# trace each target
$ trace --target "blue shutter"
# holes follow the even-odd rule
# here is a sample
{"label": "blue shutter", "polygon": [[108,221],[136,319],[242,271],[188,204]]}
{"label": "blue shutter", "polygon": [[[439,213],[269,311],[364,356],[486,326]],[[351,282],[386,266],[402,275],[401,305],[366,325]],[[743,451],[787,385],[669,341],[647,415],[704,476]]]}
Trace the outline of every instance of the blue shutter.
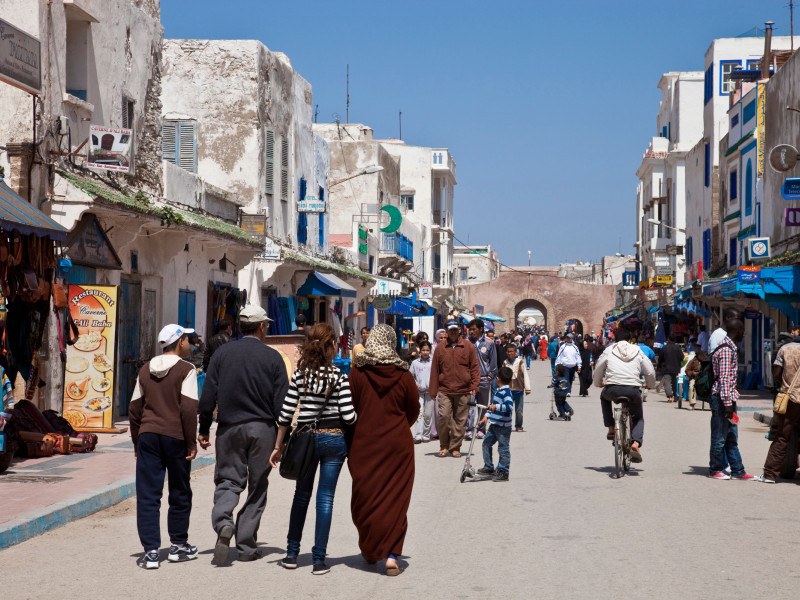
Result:
{"label": "blue shutter", "polygon": [[703,233],[703,268],[705,272],[710,268],[711,256],[711,229],[706,229]]}
{"label": "blue shutter", "polygon": [[735,236],[730,238],[729,243],[729,266],[735,266],[737,263],[737,247],[738,241]]}
{"label": "blue shutter", "polygon": [[752,163],[749,159],[746,166],[745,181],[744,183],[745,187],[745,198],[744,215],[749,217],[752,213],[752,192],[753,184]]}
{"label": "blue shutter", "polygon": [[[323,213],[319,213],[319,225],[318,223],[319,246],[324,249],[325,243],[325,212],[321,212]],[[324,203],[325,197],[323,188],[319,186],[318,195],[318,199]]]}
{"label": "blue shutter", "polygon": [[196,294],[194,290],[183,289],[179,291],[179,307],[178,324],[184,327],[190,328],[194,328],[195,320],[195,308]]}
{"label": "blue shutter", "polygon": [[704,179],[704,183],[705,187],[709,187],[711,182],[711,158],[710,143],[705,143],[705,158]]}
{"label": "blue shutter", "polygon": [[738,181],[737,172],[738,171],[734,170],[730,172],[730,188],[729,195],[730,201],[736,200],[738,197]]}
{"label": "blue shutter", "polygon": [[691,266],[693,263],[693,238],[689,237],[686,242],[686,262],[687,266]]}

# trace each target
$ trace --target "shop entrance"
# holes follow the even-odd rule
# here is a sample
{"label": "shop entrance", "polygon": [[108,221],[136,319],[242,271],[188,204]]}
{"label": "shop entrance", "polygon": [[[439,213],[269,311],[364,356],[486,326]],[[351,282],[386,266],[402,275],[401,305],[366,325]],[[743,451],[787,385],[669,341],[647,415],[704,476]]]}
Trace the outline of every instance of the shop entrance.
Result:
{"label": "shop entrance", "polygon": [[572,333],[576,335],[583,335],[584,331],[582,322],[578,319],[568,319],[565,324],[565,329],[567,333]]}
{"label": "shop entrance", "polygon": [[118,390],[117,403],[118,415],[125,417],[128,413],[128,406],[135,384],[140,363],[141,313],[142,292],[141,281],[123,278],[120,283],[119,304],[119,343]]}

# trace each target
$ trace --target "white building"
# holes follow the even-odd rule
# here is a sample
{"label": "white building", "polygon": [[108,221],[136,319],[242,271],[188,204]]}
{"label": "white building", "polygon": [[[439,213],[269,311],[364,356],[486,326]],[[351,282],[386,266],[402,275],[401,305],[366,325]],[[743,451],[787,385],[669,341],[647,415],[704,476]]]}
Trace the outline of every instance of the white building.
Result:
{"label": "white building", "polygon": [[489,282],[495,280],[499,274],[500,264],[496,251],[489,245],[481,245],[477,246],[454,246],[453,261],[455,275],[456,297],[460,303],[464,303],[466,295],[464,288],[466,286]]}
{"label": "white building", "polygon": [[684,253],[687,209],[686,164],[687,156],[702,134],[702,103],[703,75],[699,72],[669,72],[661,77],[658,86],[662,93],[657,120],[657,134],[651,140],[636,174],[640,181],[637,187],[637,246],[640,263],[640,280],[654,285],[658,276],[674,279],[674,283],[682,285],[686,268],[686,257]]}

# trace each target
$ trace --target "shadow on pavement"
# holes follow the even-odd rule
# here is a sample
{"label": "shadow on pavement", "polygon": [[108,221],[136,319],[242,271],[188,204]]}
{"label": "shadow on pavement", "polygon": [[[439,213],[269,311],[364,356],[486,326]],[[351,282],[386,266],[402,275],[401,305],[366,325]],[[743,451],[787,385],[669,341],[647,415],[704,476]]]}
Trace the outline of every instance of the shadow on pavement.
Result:
{"label": "shadow on pavement", "polygon": [[[586,466],[585,469],[595,471],[599,473],[608,473],[609,478],[616,479],[616,470],[614,466],[598,467]],[[625,476],[630,476],[637,477],[640,473],[632,468],[630,471],[624,472]]]}
{"label": "shadow on pavement", "polygon": [[706,466],[689,466],[687,471],[685,471],[681,474],[688,475],[693,475],[697,476],[708,477],[709,473],[709,468],[706,464]]}

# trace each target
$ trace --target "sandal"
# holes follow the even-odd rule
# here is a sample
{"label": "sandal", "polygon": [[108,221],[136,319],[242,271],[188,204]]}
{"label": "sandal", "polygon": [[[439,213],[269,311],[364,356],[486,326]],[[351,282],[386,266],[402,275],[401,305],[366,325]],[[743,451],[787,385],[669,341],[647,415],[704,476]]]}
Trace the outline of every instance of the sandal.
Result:
{"label": "sandal", "polygon": [[630,452],[631,462],[634,463],[641,463],[642,461],[642,457],[638,450],[633,448],[631,448]]}
{"label": "sandal", "polygon": [[399,565],[393,567],[387,566],[386,569],[386,575],[389,576],[397,576],[401,574],[403,570]]}
{"label": "sandal", "polygon": [[461,456],[461,452],[459,451],[454,451],[451,453],[453,457],[458,458]]}
{"label": "sandal", "polygon": [[444,457],[447,455],[448,451],[445,449],[440,449],[439,453],[438,451],[438,456],[440,457]]}

